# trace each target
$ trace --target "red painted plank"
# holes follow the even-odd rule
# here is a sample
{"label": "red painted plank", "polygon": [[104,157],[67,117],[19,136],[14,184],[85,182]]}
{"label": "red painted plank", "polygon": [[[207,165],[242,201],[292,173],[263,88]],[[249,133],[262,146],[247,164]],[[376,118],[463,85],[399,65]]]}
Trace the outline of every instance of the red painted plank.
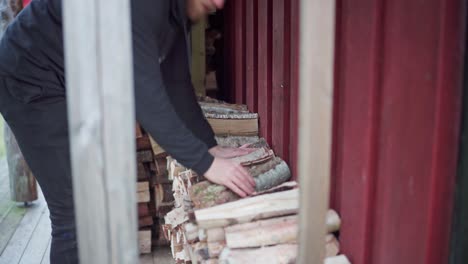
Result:
{"label": "red painted plank", "polygon": [[257,89],[257,44],[257,1],[251,1],[247,0],[246,3],[246,23],[245,21],[246,29],[245,27],[246,33],[245,37],[246,43],[246,77],[246,102],[250,111],[257,112],[257,98],[258,94]]}
{"label": "red painted plank", "polygon": [[257,24],[258,30],[258,56],[257,60],[258,64],[257,72],[258,82],[258,112],[260,116],[260,133],[271,145],[271,130],[272,126],[271,122],[272,118],[272,112],[271,102],[272,98],[271,89],[271,2],[267,0],[258,0],[258,20]]}
{"label": "red painted plank", "polygon": [[299,0],[291,0],[290,3],[289,17],[290,43],[290,89],[290,128],[289,134],[290,138],[290,147],[289,151],[290,155],[289,162],[291,168],[293,179],[297,181],[298,170],[297,166],[298,154],[298,128],[299,124],[298,119],[299,100],[298,96],[299,86],[299,31]]}
{"label": "red painted plank", "polygon": [[372,229],[374,207],[372,203],[375,190],[374,178],[377,158],[376,154],[379,126],[377,121],[379,112],[380,96],[380,80],[382,72],[378,65],[382,50],[382,39],[381,32],[382,26],[381,5],[382,1],[361,0],[357,2],[345,1],[338,1],[337,33],[336,48],[335,104],[334,127],[334,165],[332,186],[335,188],[332,206],[337,209],[348,224],[343,225],[340,235],[343,251],[348,254],[352,263],[369,264],[370,247],[369,246]]}
{"label": "red painted plank", "polygon": [[238,0],[234,2],[234,37],[235,37],[234,41],[235,55],[234,59],[235,71],[234,76],[235,98],[235,102],[242,105],[245,101],[245,81],[244,77],[245,61],[245,44],[244,39],[245,27],[244,10],[245,0]]}
{"label": "red painted plank", "polygon": [[272,3],[272,84],[271,88],[272,90],[272,115],[272,147],[278,155],[285,158],[288,163],[289,159],[289,91],[290,87],[289,80],[289,30],[285,32],[286,26],[285,24],[288,18],[287,12],[289,11],[289,3],[287,4],[282,0],[273,0]]}
{"label": "red painted plank", "polygon": [[432,151],[432,164],[430,180],[430,188],[429,211],[427,215],[429,222],[427,227],[428,237],[426,248],[425,264],[435,264],[447,262],[449,254],[449,246],[453,197],[457,162],[460,116],[462,89],[464,44],[467,36],[462,37],[465,29],[461,21],[463,20],[461,10],[466,10],[466,2],[456,1],[443,1],[441,8],[441,29],[439,33],[439,48],[437,78],[435,134],[434,145]]}

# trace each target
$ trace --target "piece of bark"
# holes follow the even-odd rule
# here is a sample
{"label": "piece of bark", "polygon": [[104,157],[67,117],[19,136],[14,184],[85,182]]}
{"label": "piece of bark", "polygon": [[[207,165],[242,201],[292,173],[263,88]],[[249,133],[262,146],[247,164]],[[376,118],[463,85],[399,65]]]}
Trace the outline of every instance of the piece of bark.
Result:
{"label": "piece of bark", "polygon": [[240,164],[244,166],[250,166],[268,161],[274,157],[274,153],[271,149],[264,147],[256,150],[246,155],[233,158],[229,159],[232,161],[236,163]]}
{"label": "piece of bark", "polygon": [[216,140],[218,145],[226,147],[238,147],[243,146],[243,145],[257,142],[259,140],[259,136],[231,136],[225,137],[219,136],[215,136],[215,140]]}
{"label": "piece of bark", "polygon": [[258,136],[258,118],[246,119],[225,119],[211,118],[207,118],[208,122],[212,128],[216,136]]}
{"label": "piece of bark", "polygon": [[207,242],[214,242],[225,241],[226,239],[225,232],[224,228],[214,228],[212,229],[208,229],[206,230]]}
{"label": "piece of bark", "polygon": [[247,146],[245,147],[250,148],[270,148],[270,147],[265,138],[260,138],[260,139],[254,142],[253,142]]}
{"label": "piece of bark", "polygon": [[148,162],[153,162],[153,153],[149,150],[145,150],[143,151],[138,151],[137,154],[137,162],[142,163]]}
{"label": "piece of bark", "polygon": [[222,103],[221,103],[199,102],[200,106],[204,113],[217,113],[221,114],[240,113],[249,113],[249,112],[246,105],[231,104],[223,103]]}
{"label": "piece of bark", "polygon": [[337,256],[328,258],[325,259],[324,264],[351,264],[351,263],[345,255],[341,255]]}
{"label": "piece of bark", "polygon": [[209,258],[218,258],[224,248],[226,247],[226,243],[223,241],[218,241],[214,242],[209,242],[207,243],[208,249]]}
{"label": "piece of bark", "polygon": [[188,217],[187,213],[182,209],[184,208],[175,208],[166,215],[164,219],[166,224],[169,224],[174,228],[180,225],[189,220]]}
{"label": "piece of bark", "polygon": [[295,263],[297,258],[297,253],[298,249],[297,244],[282,244],[269,247],[256,248],[242,249],[235,249],[225,248],[220,255],[219,259],[219,263],[226,264],[242,264],[255,262],[253,263],[257,264],[288,264]]}
{"label": "piece of bark", "polygon": [[149,216],[149,211],[148,204],[146,203],[139,203],[138,206],[138,216],[140,217]]}
{"label": "piece of bark", "polygon": [[327,234],[326,239],[326,257],[332,257],[337,256],[340,251],[340,246],[339,242],[333,234]]}
{"label": "piece of bark", "polygon": [[146,217],[141,217],[138,219],[139,223],[139,227],[142,228],[140,227],[145,227],[152,226],[154,224],[153,219],[153,217],[151,216],[144,216]]}
{"label": "piece of bark", "polygon": [[228,247],[232,249],[269,246],[279,244],[296,243],[298,234],[298,219],[297,215],[275,218],[237,225],[229,226],[225,228],[226,243]]}
{"label": "piece of bark", "polygon": [[142,137],[138,138],[136,138],[136,145],[137,151],[144,150],[152,150],[151,143],[148,135],[143,135]]}
{"label": "piece of bark", "polygon": [[[205,112],[204,114],[206,119],[225,120],[254,120],[258,122],[258,114],[256,113],[247,113],[249,112],[243,113],[215,113]],[[250,125],[253,125],[253,121],[252,124]]]}
{"label": "piece of bark", "polygon": [[224,227],[235,224],[239,224],[272,217],[276,217],[298,213],[299,207],[299,192],[298,188],[293,190],[269,194],[247,198],[232,202],[216,206],[195,211],[196,220],[199,227],[208,229],[218,227]]}
{"label": "piece of bark", "polygon": [[211,183],[212,182],[204,181],[191,186],[188,190],[190,197],[195,209],[199,209],[211,207],[217,205],[222,204],[240,199],[240,196],[239,196],[224,186]]}
{"label": "piece of bark", "polygon": [[291,182],[286,182],[284,183],[267,190],[260,192],[256,192],[250,196],[256,196],[261,195],[278,192],[290,190],[298,188],[298,183],[294,181],[289,181]]}
{"label": "piece of bark", "polygon": [[336,211],[333,210],[329,210],[327,213],[326,219],[327,231],[328,233],[332,233],[337,231],[340,229],[341,225],[341,220],[339,216]]}
{"label": "piece of bark", "polygon": [[141,230],[143,231],[138,231],[138,242],[140,255],[141,254],[151,253],[151,247],[152,243],[151,236],[151,230]]}

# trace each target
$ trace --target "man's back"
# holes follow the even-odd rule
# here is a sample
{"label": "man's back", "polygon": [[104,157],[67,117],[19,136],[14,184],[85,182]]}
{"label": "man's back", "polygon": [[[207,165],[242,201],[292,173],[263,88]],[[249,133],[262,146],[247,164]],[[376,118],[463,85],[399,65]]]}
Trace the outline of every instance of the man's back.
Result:
{"label": "man's back", "polygon": [[14,81],[32,85],[36,85],[40,84],[43,88],[58,90],[63,90],[64,84],[64,69],[62,27],[61,18],[61,0],[36,0],[31,2],[30,6],[21,12],[11,24],[8,28],[0,42],[0,75],[11,76]]}

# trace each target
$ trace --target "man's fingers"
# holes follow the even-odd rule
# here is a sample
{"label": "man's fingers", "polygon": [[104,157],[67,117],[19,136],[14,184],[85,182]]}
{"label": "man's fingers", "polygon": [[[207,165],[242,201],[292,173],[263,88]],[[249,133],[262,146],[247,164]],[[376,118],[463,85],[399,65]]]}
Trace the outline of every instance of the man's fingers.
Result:
{"label": "man's fingers", "polygon": [[246,181],[253,187],[257,186],[252,176],[251,175],[243,166],[239,165],[237,168],[237,169],[241,174],[245,180]]}
{"label": "man's fingers", "polygon": [[249,195],[255,191],[255,189],[248,181],[245,177],[239,173],[237,174],[236,174],[233,180],[235,184],[247,194]]}
{"label": "man's fingers", "polygon": [[226,184],[227,187],[233,191],[233,192],[242,197],[246,197],[248,195],[243,191],[239,188],[239,187],[235,185],[233,181],[228,181]]}

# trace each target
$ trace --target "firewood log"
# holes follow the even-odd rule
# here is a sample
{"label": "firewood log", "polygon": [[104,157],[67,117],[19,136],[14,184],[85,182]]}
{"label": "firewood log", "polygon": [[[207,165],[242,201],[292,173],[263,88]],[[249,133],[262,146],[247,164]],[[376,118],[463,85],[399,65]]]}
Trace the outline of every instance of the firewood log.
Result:
{"label": "firewood log", "polygon": [[260,138],[257,136],[230,136],[226,137],[220,136],[215,136],[215,140],[217,141],[218,145],[228,147],[238,147],[243,146],[243,145],[257,142]]}
{"label": "firewood log", "polygon": [[327,231],[329,233],[335,232],[339,230],[341,225],[341,220],[339,216],[336,211],[333,210],[329,210],[327,213],[326,219]]}
{"label": "firewood log", "polygon": [[249,166],[262,163],[267,161],[274,157],[274,153],[271,149],[264,147],[257,149],[257,150],[246,155],[230,159],[232,161],[236,163],[238,163],[244,166]]}
{"label": "firewood log", "polygon": [[225,241],[226,239],[225,231],[224,228],[214,228],[212,229],[208,229],[206,230],[207,242],[214,242]]}
{"label": "firewood log", "polygon": [[218,258],[221,253],[226,246],[226,245],[225,241],[218,241],[214,242],[209,242],[207,243],[208,249],[209,258]]}
{"label": "firewood log", "polygon": [[148,162],[153,162],[153,154],[152,152],[148,150],[143,150],[145,151],[138,151],[137,154],[137,162],[143,163]]}
{"label": "firewood log", "polygon": [[151,142],[149,136],[147,135],[143,135],[142,137],[138,138],[136,138],[136,147],[138,151],[143,150],[152,150],[151,146]]}
{"label": "firewood log", "polygon": [[138,206],[138,216],[140,217],[149,216],[149,211],[148,204],[146,203],[139,203]]}
{"label": "firewood log", "polygon": [[150,195],[149,186],[149,182],[138,182],[137,185],[137,199],[138,203],[146,203],[150,201]]}
{"label": "firewood log", "polygon": [[151,230],[143,230],[138,232],[139,250],[140,254],[152,253],[151,252],[151,241],[152,243],[151,236]]}
{"label": "firewood log", "polygon": [[173,229],[174,228],[189,220],[187,213],[185,212],[183,208],[175,208],[166,215],[164,219],[165,219],[165,223],[171,225]]}
{"label": "firewood log", "polygon": [[166,152],[160,145],[159,147],[159,145],[150,135],[149,140],[150,138],[151,147],[153,151],[153,154],[156,156],[160,154],[162,154]]}
{"label": "firewood log", "polygon": [[275,218],[248,223],[230,226],[225,228],[226,243],[228,247],[232,249],[267,246],[279,244],[296,243],[298,234],[298,219],[297,215]]}
{"label": "firewood log", "polygon": [[144,216],[146,217],[141,217],[137,220],[139,220],[139,225],[140,229],[141,227],[145,227],[152,226],[154,224],[153,221],[153,217],[151,216]]}
{"label": "firewood log", "polygon": [[326,237],[326,257],[332,257],[337,256],[340,251],[340,245],[338,241],[334,235],[332,234],[328,234]]}
{"label": "firewood log", "polygon": [[211,207],[217,205],[222,204],[240,199],[240,196],[239,196],[224,186],[211,183],[212,182],[204,181],[191,186],[188,190],[190,198],[193,204],[195,209],[199,209]]}
{"label": "firewood log", "polygon": [[343,255],[341,255],[337,256],[328,258],[325,259],[324,264],[351,264],[347,257]]}
{"label": "firewood log", "polygon": [[295,263],[296,261],[298,250],[297,244],[282,244],[269,247],[256,248],[242,249],[235,249],[225,248],[220,255],[219,259],[219,263],[226,264],[244,264],[248,263],[263,264],[286,264]]}
{"label": "firewood log", "polygon": [[202,109],[204,113],[217,113],[221,114],[240,113],[248,113],[248,110],[246,105],[229,104],[225,103],[217,103],[203,102],[199,102],[200,106]]}
{"label": "firewood log", "polygon": [[295,189],[293,190],[269,194],[243,199],[237,201],[195,211],[196,220],[199,227],[208,229],[218,227],[223,227],[234,224],[239,224],[267,218],[288,215],[297,213],[299,208],[299,191]]}
{"label": "firewood log", "polygon": [[284,161],[279,158],[274,158],[267,162],[253,167],[249,170],[254,178],[256,184],[255,191],[259,192],[267,190],[279,185],[287,181],[291,178],[291,174],[290,170],[288,166]]}

